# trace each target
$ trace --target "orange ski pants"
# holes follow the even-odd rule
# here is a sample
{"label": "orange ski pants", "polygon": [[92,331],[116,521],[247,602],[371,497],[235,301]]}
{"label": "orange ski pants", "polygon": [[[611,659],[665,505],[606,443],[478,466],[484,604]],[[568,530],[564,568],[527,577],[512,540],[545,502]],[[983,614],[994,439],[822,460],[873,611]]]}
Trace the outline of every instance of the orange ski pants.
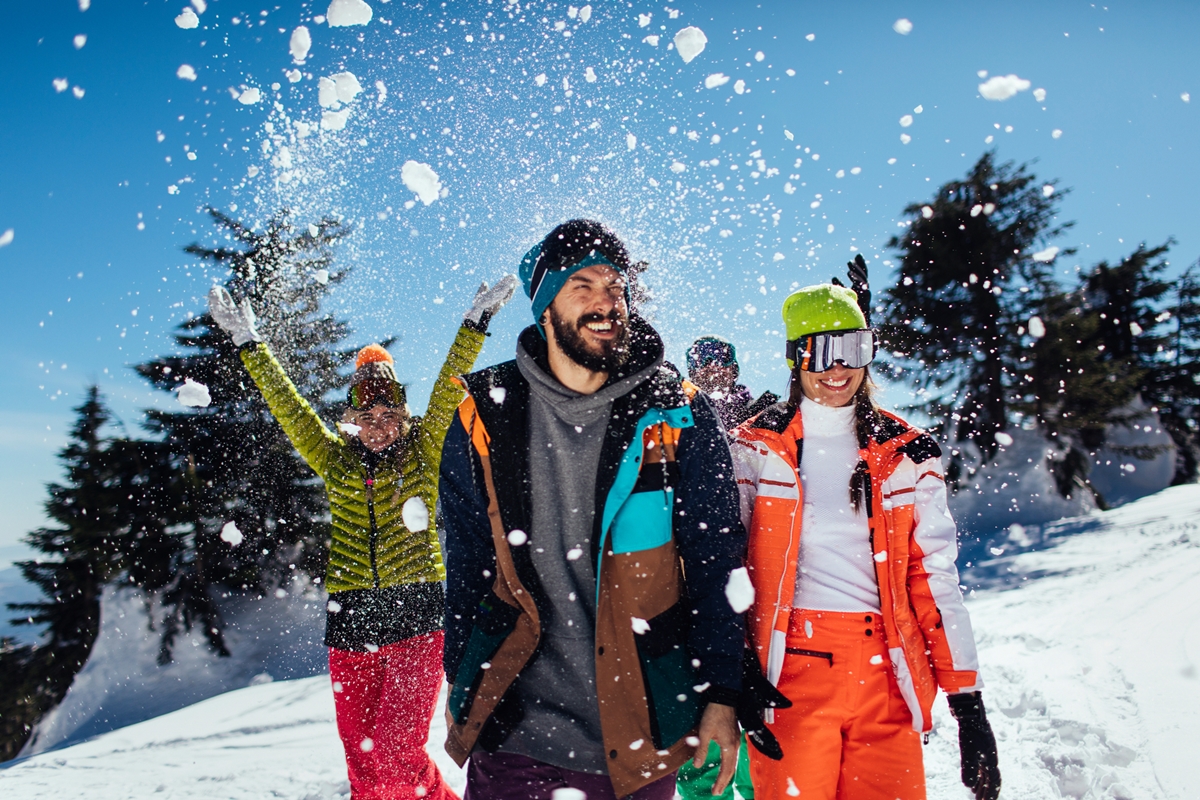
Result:
{"label": "orange ski pants", "polygon": [[751,747],[750,770],[756,800],[789,800],[798,796],[802,800],[926,800],[921,735],[912,728],[912,717],[893,676],[879,614],[794,610],[790,617],[786,652],[778,689],[794,703],[790,709],[775,709],[774,723],[768,726],[782,745],[784,760],[772,761]]}

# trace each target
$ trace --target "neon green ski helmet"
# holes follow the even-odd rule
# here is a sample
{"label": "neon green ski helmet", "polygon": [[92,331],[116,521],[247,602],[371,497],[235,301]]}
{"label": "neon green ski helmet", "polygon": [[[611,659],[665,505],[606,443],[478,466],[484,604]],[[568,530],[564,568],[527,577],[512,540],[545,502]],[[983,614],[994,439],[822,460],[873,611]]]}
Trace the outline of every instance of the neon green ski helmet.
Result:
{"label": "neon green ski helmet", "polygon": [[[793,341],[808,335],[833,331],[862,330],[868,327],[865,317],[858,304],[857,295],[851,289],[833,284],[819,284],[800,289],[788,296],[783,303],[782,312],[787,341]],[[794,367],[794,363],[789,358],[788,367]]]}

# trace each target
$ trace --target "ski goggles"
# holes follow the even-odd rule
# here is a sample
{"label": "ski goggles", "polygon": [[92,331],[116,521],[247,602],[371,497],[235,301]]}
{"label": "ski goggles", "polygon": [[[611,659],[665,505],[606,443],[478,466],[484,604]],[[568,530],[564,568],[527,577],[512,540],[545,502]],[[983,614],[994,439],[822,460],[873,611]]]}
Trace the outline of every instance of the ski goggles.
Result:
{"label": "ski goggles", "polygon": [[799,369],[814,373],[827,371],[839,363],[848,368],[855,369],[865,367],[873,361],[878,349],[878,344],[873,330],[855,330],[812,334],[787,342],[786,357]]}
{"label": "ski goggles", "polygon": [[406,401],[406,393],[403,385],[391,380],[379,378],[365,380],[351,386],[348,393],[348,402],[352,409],[359,410],[365,410],[380,405],[391,408],[404,408]]}

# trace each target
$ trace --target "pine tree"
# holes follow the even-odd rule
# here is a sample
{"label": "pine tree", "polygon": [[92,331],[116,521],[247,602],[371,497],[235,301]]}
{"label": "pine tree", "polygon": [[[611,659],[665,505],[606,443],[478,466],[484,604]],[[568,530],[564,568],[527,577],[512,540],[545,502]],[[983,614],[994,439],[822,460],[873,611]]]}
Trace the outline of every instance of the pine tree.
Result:
{"label": "pine tree", "polygon": [[1177,450],[1176,470],[1172,482],[1174,486],[1196,480],[1200,458],[1200,261],[1196,261],[1173,283],[1170,307],[1160,317],[1165,318],[1172,327],[1161,346],[1163,350],[1156,369],[1152,371],[1143,389],[1145,399],[1158,413],[1165,430],[1170,434]]}
{"label": "pine tree", "polygon": [[[288,580],[299,571],[318,577],[325,561],[328,533],[328,509],[323,491],[270,414],[228,338],[205,313],[183,324],[175,340],[185,354],[159,358],[136,367],[138,372],[163,391],[174,391],[187,377],[206,385],[213,400],[208,407],[176,412],[150,411],[147,428],[167,446],[172,485],[181,499],[182,519],[173,531],[178,551],[164,550],[170,563],[155,562],[152,569],[170,574],[161,594],[166,610],[160,659],[167,662],[176,635],[199,624],[215,651],[227,655],[218,600],[230,591],[265,591]],[[345,382],[339,371],[353,355],[335,349],[348,335],[348,325],[321,311],[321,301],[330,288],[345,278],[348,270],[331,273],[331,247],[350,230],[336,219],[325,219],[297,232],[284,211],[267,222],[262,230],[249,228],[218,211],[209,212],[226,237],[227,245],[192,244],[185,251],[232,273],[226,285],[236,301],[249,298],[259,318],[258,329],[289,372],[301,393],[319,410],[328,411],[325,394]],[[220,538],[223,527],[232,520],[245,538],[236,547]]]}
{"label": "pine tree", "polygon": [[[996,453],[996,435],[1009,425],[1009,407],[1021,374],[1022,344],[1017,329],[1055,288],[1050,269],[1055,250],[1033,259],[1033,247],[1046,244],[1071,226],[1056,221],[1057,207],[1066,191],[1045,191],[1026,165],[994,164],[994,152],[985,153],[963,180],[946,183],[930,201],[907,206],[908,231],[888,243],[902,253],[898,284],[883,293],[884,320],[880,328],[886,348],[894,354],[894,374],[918,393],[919,404],[936,419],[951,419],[953,429],[941,431],[958,442],[973,442],[986,458]],[[955,458],[950,466],[952,477],[961,463]]]}
{"label": "pine tree", "polygon": [[126,504],[111,452],[99,431],[110,420],[97,387],[91,386],[81,404],[66,447],[58,455],[67,475],[64,484],[51,484],[45,512],[56,525],[31,532],[25,541],[47,558],[18,563],[24,577],[40,589],[44,600],[8,606],[25,614],[16,623],[44,626],[44,633],[38,644],[18,646],[7,640],[0,649],[0,758],[15,757],[38,719],[62,700],[74,677],[86,661],[98,634],[102,586],[124,570],[127,529],[122,523]]}
{"label": "pine tree", "polygon": [[[1165,322],[1171,315],[1163,313],[1164,300],[1172,285],[1162,278],[1171,241],[1149,250],[1143,244],[1116,266],[1101,262],[1081,275],[1078,288],[1045,298],[1038,318],[1043,322],[1044,335],[1034,339],[1023,382],[1024,397],[1013,405],[1034,414],[1043,433],[1058,445],[1064,456],[1053,464],[1061,495],[1069,497],[1079,485],[1089,488],[1103,508],[1104,501],[1087,480],[1088,467],[1098,449],[1105,446],[1110,427],[1136,425],[1145,415],[1135,408],[1135,398],[1153,399],[1152,392],[1165,365],[1164,352],[1168,339]],[[1125,454],[1147,460],[1159,454],[1142,448]]]}

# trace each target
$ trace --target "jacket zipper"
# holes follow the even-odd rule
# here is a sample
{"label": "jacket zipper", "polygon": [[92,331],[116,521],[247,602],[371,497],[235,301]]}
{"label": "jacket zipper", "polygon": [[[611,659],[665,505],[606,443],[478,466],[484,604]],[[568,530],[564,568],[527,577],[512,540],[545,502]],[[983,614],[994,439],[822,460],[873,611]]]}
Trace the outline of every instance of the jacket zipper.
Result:
{"label": "jacket zipper", "polygon": [[364,482],[370,525],[369,545],[370,563],[373,579],[373,588],[378,589],[380,585],[380,579],[377,566],[377,553],[378,531],[373,499],[373,492],[375,480],[374,466],[368,463],[366,467],[366,475]]}
{"label": "jacket zipper", "polygon": [[825,659],[829,662],[829,666],[833,667],[833,653],[797,648],[785,648],[785,653],[793,655],[801,655]]}

